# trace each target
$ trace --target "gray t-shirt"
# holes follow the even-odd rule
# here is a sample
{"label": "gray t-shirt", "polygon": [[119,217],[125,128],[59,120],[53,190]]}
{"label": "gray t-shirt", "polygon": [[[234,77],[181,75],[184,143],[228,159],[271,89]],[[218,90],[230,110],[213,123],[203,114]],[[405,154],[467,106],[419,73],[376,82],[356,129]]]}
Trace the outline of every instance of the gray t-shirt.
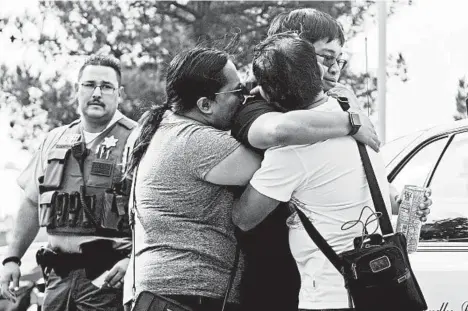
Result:
{"label": "gray t-shirt", "polygon": [[[169,115],[164,118],[152,140],[145,155],[142,159],[137,173],[136,188],[137,215],[136,220],[136,282],[137,296],[140,291],[146,290],[165,295],[197,295],[215,298],[222,298],[234,263],[236,243],[231,215],[234,196],[229,187],[216,185],[206,181],[205,176],[208,172],[241,145],[226,132],[220,131],[192,120]],[[238,272],[231,294],[230,302],[238,302],[240,273]],[[126,286],[132,283],[132,263],[126,277]]]}

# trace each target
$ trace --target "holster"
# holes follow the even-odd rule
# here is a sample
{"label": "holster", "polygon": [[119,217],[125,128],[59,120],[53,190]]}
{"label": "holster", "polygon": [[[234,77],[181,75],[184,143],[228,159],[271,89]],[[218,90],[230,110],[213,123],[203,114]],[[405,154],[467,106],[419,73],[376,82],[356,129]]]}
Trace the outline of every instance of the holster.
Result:
{"label": "holster", "polygon": [[56,260],[56,255],[58,254],[54,252],[54,251],[44,247],[42,247],[37,251],[36,256],[36,261],[37,263],[41,268],[43,275],[44,279],[47,281],[49,273],[54,265]]}
{"label": "holster", "polygon": [[62,276],[68,275],[71,271],[79,269],[85,269],[88,279],[94,279],[105,271],[110,269],[119,261],[128,256],[129,251],[117,251],[112,248],[112,241],[104,240],[82,244],[81,248],[83,253],[64,253],[55,251],[44,247],[40,248],[36,254],[36,261],[41,268],[45,280],[53,269],[56,274]]}

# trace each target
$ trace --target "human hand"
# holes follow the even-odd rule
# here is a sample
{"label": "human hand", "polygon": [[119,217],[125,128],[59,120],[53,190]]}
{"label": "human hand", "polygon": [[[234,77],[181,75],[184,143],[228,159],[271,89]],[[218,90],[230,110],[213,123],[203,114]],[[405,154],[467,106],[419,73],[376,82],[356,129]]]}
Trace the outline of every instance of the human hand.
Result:
{"label": "human hand", "polygon": [[262,88],[258,85],[256,86],[249,91],[251,92],[248,92],[252,95],[255,95],[260,94],[260,89]]}
{"label": "human hand", "polygon": [[[429,188],[425,188],[424,200],[425,201],[420,204],[419,209],[417,212],[417,215],[420,216],[420,220],[423,222],[427,222],[427,217],[430,213],[430,208],[428,208],[432,205],[432,201],[429,197],[431,196],[431,189]],[[396,197],[396,201],[400,207],[402,200],[400,196]]]}
{"label": "human hand", "polygon": [[[0,294],[5,298],[13,302],[16,302],[16,296],[14,292],[11,288],[15,290],[19,288],[19,282],[21,275],[20,267],[17,263],[13,262],[7,262],[2,268],[0,274]],[[10,289],[10,282],[12,283]]]}
{"label": "human hand", "polygon": [[130,260],[129,258],[124,258],[115,264],[109,272],[106,277],[103,283],[109,287],[116,288],[122,288],[125,274]]}
{"label": "human hand", "polygon": [[249,95],[253,97],[259,94],[264,100],[269,101],[269,97],[268,96],[264,90],[261,85],[257,85],[252,89],[250,90]]}
{"label": "human hand", "polygon": [[368,117],[362,114],[358,114],[360,115],[361,125],[358,132],[352,137],[356,139],[356,140],[365,144],[372,148],[374,151],[379,152],[380,145],[381,143],[379,139],[375,130],[374,126]]}

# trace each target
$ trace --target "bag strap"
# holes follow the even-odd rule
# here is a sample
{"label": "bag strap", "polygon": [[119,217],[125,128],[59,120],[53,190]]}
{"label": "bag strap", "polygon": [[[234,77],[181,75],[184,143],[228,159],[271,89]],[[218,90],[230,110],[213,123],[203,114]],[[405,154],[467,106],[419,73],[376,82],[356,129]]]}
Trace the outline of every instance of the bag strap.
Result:
{"label": "bag strap", "polygon": [[318,231],[315,227],[303,212],[298,208],[294,206],[297,213],[306,231],[310,237],[317,246],[333,265],[339,272],[343,274],[343,267],[342,260]]}
{"label": "bag strap", "polygon": [[368,182],[370,190],[371,195],[374,205],[376,211],[381,213],[381,217],[379,217],[379,222],[382,233],[384,235],[392,234],[394,232],[387,209],[384,202],[380,188],[376,179],[374,171],[366,148],[364,144],[360,142],[357,142],[359,152],[363,163],[364,169]]}
{"label": "bag strap", "polygon": [[135,193],[135,189],[138,166],[134,170],[134,175],[132,181],[131,191],[132,199],[132,206],[130,210],[129,221],[130,223],[130,227],[132,231],[132,258],[133,256],[132,265],[132,298],[135,303],[136,297],[136,250],[135,243],[136,245],[135,228],[136,202]]}
{"label": "bag strap", "polygon": [[[364,144],[357,142],[359,152],[363,163],[364,169],[369,186],[372,198],[376,211],[382,213],[382,217],[379,217],[379,222],[381,230],[384,235],[393,233],[393,229],[390,220],[374,171],[366,148]],[[304,213],[300,209],[295,206],[295,209],[306,231],[312,240],[339,272],[343,274],[342,260],[322,236]],[[345,112],[349,107],[348,99],[344,97],[340,97],[336,99]]]}
{"label": "bag strap", "polygon": [[[136,201],[136,194],[135,196],[136,188],[136,182],[139,165],[138,164],[134,171],[134,174],[132,182],[132,206],[130,210],[130,226],[132,230],[132,254],[133,258],[132,265],[133,263],[132,288],[132,295],[133,301],[135,301],[136,289],[136,263],[136,249],[135,244],[136,240],[135,235],[135,217],[137,212]],[[235,278],[237,270],[239,264],[240,252],[240,246],[237,241],[236,246],[235,257],[233,265],[227,285],[224,296],[221,311],[224,311],[227,304],[228,298],[232,288]]]}
{"label": "bag strap", "polygon": [[[368,182],[371,195],[374,205],[376,211],[381,213],[381,217],[379,217],[379,223],[383,235],[393,234],[393,229],[388,212],[385,205],[380,188],[377,181],[366,147],[363,143],[356,141],[361,159],[363,164],[366,177]],[[350,107],[348,98],[344,97],[338,97],[337,100],[343,110],[347,112]]]}

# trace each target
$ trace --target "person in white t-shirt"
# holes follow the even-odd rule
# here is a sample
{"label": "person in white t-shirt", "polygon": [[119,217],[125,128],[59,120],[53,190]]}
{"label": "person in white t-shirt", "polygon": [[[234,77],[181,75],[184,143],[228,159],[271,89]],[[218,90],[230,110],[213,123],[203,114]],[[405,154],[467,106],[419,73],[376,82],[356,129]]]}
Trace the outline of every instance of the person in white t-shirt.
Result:
{"label": "person in white t-shirt", "polygon": [[[317,229],[337,253],[352,249],[354,238],[362,234],[363,226],[341,227],[347,222],[360,219],[365,222],[368,217],[375,218],[375,211],[356,142],[351,136],[331,139],[311,145],[299,145],[276,147],[267,150],[260,169],[255,173],[249,185],[233,209],[233,222],[244,231],[251,229],[257,225],[282,202],[288,202],[303,211],[313,223]],[[258,45],[255,50],[253,65],[253,72],[259,84],[261,93],[264,98],[285,111],[304,109],[310,109],[326,111],[338,111],[342,109],[335,99],[325,95],[322,89],[321,78],[323,71],[316,59],[314,47],[296,34],[284,33],[270,37]],[[340,310],[350,308],[343,278],[312,241],[303,227],[296,213],[292,213],[288,220],[290,248],[299,270],[301,278],[301,287],[299,297],[299,309],[316,310]],[[389,189],[383,160],[379,154],[368,148],[368,152],[385,202],[390,214],[391,207]],[[378,229],[378,222],[374,221],[367,225],[367,231],[372,232]],[[425,205],[422,216],[429,212]]]}

